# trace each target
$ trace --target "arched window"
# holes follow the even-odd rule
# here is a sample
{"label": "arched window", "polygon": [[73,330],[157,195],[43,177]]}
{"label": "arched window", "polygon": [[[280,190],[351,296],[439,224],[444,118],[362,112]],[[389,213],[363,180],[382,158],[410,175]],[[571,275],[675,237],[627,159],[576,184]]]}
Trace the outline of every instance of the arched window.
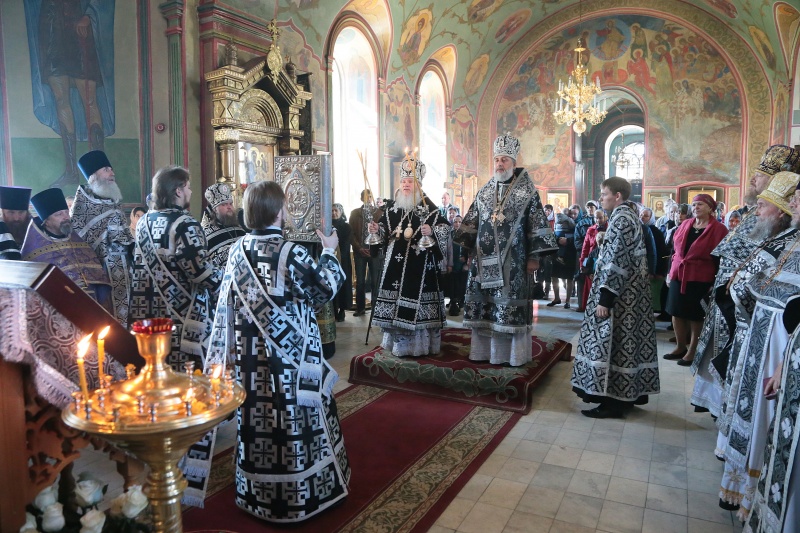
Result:
{"label": "arched window", "polygon": [[364,35],[357,28],[347,27],[337,37],[333,50],[332,86],[331,90],[333,131],[332,142],[334,172],[333,181],[335,201],[343,204],[346,213],[361,205],[360,194],[365,187],[359,152],[365,156],[369,181],[375,195],[379,194],[379,168],[377,86],[377,67],[371,46]]}
{"label": "arched window", "polygon": [[426,175],[423,185],[423,189],[428,196],[436,205],[440,205],[447,173],[446,128],[445,95],[442,79],[434,72],[429,70],[423,76],[419,90],[420,95],[419,122],[420,126],[419,145],[420,150],[419,157],[426,166]]}
{"label": "arched window", "polygon": [[609,136],[606,142],[606,160],[608,164],[608,175],[622,177],[629,180],[643,179],[644,160],[645,154],[644,131],[642,127],[633,125],[621,126]]}

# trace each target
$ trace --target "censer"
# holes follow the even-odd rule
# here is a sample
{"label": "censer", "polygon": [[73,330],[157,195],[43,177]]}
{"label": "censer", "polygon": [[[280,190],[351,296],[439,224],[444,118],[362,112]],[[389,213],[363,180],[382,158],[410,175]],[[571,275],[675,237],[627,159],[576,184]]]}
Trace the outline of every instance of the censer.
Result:
{"label": "censer", "polygon": [[221,365],[216,365],[210,377],[194,375],[194,363],[186,363],[186,373],[176,373],[164,361],[170,351],[172,324],[171,319],[148,319],[134,323],[132,330],[146,364],[136,376],[131,364],[128,370],[128,379],[114,383],[109,375],[102,379],[103,386],[92,393],[74,393],[74,402],[62,412],[62,418],[67,425],[90,434],[99,436],[130,452],[150,467],[145,490],[152,508],[154,530],[158,533],[178,533],[182,531],[181,497],[187,483],[177,464],[190,447],[243,403],[246,395],[244,390]]}

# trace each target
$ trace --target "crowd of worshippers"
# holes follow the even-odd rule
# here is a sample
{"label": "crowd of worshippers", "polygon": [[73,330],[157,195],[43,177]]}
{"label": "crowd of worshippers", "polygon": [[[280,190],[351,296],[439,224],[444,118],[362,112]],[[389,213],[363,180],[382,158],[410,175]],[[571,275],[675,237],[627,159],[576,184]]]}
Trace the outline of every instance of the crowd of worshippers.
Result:
{"label": "crowd of worshippers", "polygon": [[[238,419],[236,505],[256,516],[274,522],[300,522],[340,502],[349,493],[350,469],[332,390],[338,376],[327,360],[334,348],[335,325],[355,303],[354,317],[370,313],[369,324],[382,328],[381,347],[398,358],[438,355],[447,315],[463,314],[463,325],[471,330],[470,361],[521,367],[532,362],[534,300],[554,296],[547,306],[562,304],[558,286],[563,283],[566,309],[575,289],[576,311],[584,313],[570,381],[574,392],[592,407],[580,412],[590,418],[621,418],[660,391],[655,319],[671,319],[676,347],[662,358],[691,368],[696,376],[691,404],[714,417],[720,432],[713,454],[725,462],[719,505],[734,509],[753,531],[776,531],[800,521],[795,508],[800,469],[793,470],[800,436],[800,336],[796,327],[800,319],[800,152],[783,145],[769,147],[751,177],[742,208],[728,212],[708,194],[694,195],[690,205],[667,202],[664,215],[656,221],[652,210],[631,202],[631,182],[615,176],[602,181],[599,200],[558,212],[543,203],[528,171],[518,165],[520,140],[503,134],[493,144],[493,174],[463,216],[446,193],[438,207],[424,193],[425,163],[408,154],[400,164],[400,186],[391,199],[374,199],[367,189],[348,219],[341,204],[334,204],[332,234],[317,233],[319,244],[286,241],[285,194],[277,182],[261,181],[248,185],[237,213],[229,186],[215,183],[204,192],[208,205],[199,223],[188,211],[192,197],[189,172],[181,167],[164,167],[155,174],[147,204],[125,215],[112,164],[102,151],[88,152],[78,162],[87,183],[79,185],[70,207],[60,188],[34,194],[22,187],[0,187],[0,258],[54,263],[126,326],[141,318],[170,317],[175,323],[168,362],[178,369],[191,360],[201,369],[223,360],[233,365],[248,394]],[[270,442],[270,459],[265,461],[264,442]],[[29,218],[29,202],[38,216]]]}

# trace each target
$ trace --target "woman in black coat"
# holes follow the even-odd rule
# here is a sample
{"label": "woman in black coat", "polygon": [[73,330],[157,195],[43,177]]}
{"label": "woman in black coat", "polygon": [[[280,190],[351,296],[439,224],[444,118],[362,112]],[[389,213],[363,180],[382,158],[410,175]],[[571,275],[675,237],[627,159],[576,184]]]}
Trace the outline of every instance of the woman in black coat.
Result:
{"label": "woman in black coat", "polygon": [[345,318],[345,311],[351,309],[353,296],[352,283],[351,248],[351,235],[352,231],[345,215],[343,206],[338,203],[334,203],[332,211],[332,223],[337,232],[339,240],[339,247],[340,263],[345,273],[346,277],[345,282],[335,299],[335,314],[337,322],[343,322]]}

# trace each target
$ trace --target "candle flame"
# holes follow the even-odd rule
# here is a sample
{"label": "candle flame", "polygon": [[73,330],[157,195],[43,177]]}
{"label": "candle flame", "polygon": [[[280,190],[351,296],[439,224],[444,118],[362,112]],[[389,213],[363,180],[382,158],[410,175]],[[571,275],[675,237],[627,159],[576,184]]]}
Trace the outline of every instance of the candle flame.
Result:
{"label": "candle flame", "polygon": [[222,366],[220,365],[214,365],[214,367],[212,371],[211,377],[215,379],[219,379],[222,373]]}
{"label": "candle flame", "polygon": [[89,348],[92,335],[93,334],[89,334],[82,339],[78,344],[78,358],[83,359]]}
{"label": "candle flame", "polygon": [[102,329],[98,335],[98,340],[103,339],[104,339],[107,334],[108,334],[110,330],[110,326],[106,326],[106,327]]}

